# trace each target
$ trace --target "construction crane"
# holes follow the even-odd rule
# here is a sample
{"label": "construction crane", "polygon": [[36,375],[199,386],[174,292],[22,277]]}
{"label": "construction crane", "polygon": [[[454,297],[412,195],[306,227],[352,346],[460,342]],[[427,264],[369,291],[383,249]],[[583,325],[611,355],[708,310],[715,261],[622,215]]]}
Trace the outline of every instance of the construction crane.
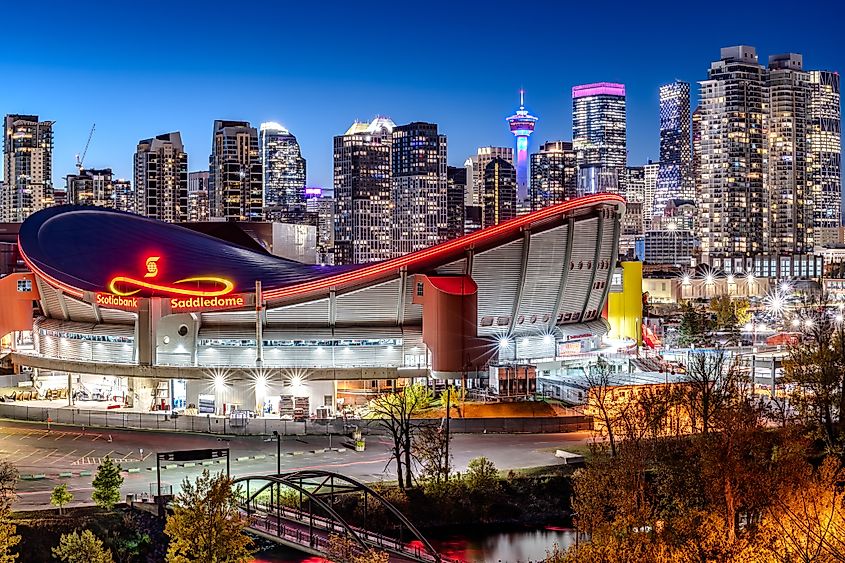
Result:
{"label": "construction crane", "polygon": [[94,132],[96,123],[93,123],[88,136],[83,152],[81,154],[76,154],[76,167],[78,171],[78,175],[82,173],[84,160]]}

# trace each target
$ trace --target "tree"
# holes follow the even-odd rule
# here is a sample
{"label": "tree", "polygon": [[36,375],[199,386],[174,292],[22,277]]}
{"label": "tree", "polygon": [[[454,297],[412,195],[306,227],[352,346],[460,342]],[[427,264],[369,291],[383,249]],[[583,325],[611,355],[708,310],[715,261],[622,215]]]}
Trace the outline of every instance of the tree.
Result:
{"label": "tree", "polygon": [[21,537],[16,532],[16,525],[10,521],[12,503],[16,497],[15,491],[18,478],[18,471],[12,464],[6,461],[0,461],[0,563],[14,563],[19,555],[12,551],[20,542]]}
{"label": "tree", "polygon": [[691,302],[687,302],[682,305],[682,315],[679,330],[679,344],[685,347],[706,344],[711,340],[710,336],[713,326],[713,322],[705,312],[696,307]]}
{"label": "tree", "polygon": [[171,538],[166,558],[169,563],[246,563],[252,560],[253,551],[251,539],[243,533],[248,522],[241,514],[238,506],[239,488],[232,489],[232,480],[221,473],[212,476],[207,469],[192,483],[187,477],[183,480],[181,491],[174,500],[172,514],[168,516],[165,527],[165,534]]}
{"label": "tree", "polygon": [[500,485],[498,471],[492,461],[485,457],[477,457],[470,460],[466,472],[464,476],[464,480],[470,492],[475,493],[481,492],[490,493],[497,491]]}
{"label": "tree", "polygon": [[684,385],[686,389],[684,401],[693,431],[708,434],[713,428],[714,420],[721,411],[737,401],[745,400],[748,395],[748,381],[741,372],[739,364],[736,360],[730,359],[722,349],[711,352],[697,352],[690,354],[687,364]]}
{"label": "tree", "polygon": [[119,464],[115,464],[107,455],[99,466],[93,482],[94,490],[92,494],[92,499],[99,507],[111,510],[120,500],[120,489],[123,483],[124,479],[120,474],[121,468]]}
{"label": "tree", "polygon": [[439,483],[448,479],[452,459],[447,459],[447,436],[445,428],[441,425],[429,425],[419,427],[414,437],[413,444],[413,457],[420,467],[420,477],[424,480]]}
{"label": "tree", "polygon": [[73,494],[68,491],[67,484],[64,483],[56,486],[52,491],[50,501],[52,505],[58,507],[60,516],[63,511],[63,506],[69,503],[73,500]]}
{"label": "tree", "polygon": [[402,491],[412,486],[412,466],[411,462],[413,439],[416,429],[412,422],[412,418],[419,415],[430,404],[432,397],[431,391],[425,386],[418,384],[412,384],[396,392],[382,395],[372,400],[369,405],[370,413],[378,419],[378,423],[387,431],[393,440],[392,457],[396,464],[398,485]]}
{"label": "tree", "polygon": [[111,551],[103,546],[103,542],[90,531],[86,529],[79,533],[75,531],[71,533],[63,534],[57,547],[52,548],[53,557],[58,560],[65,563],[114,563]]}
{"label": "tree", "polygon": [[733,298],[726,295],[714,297],[710,302],[710,309],[715,315],[715,322],[718,329],[733,332],[738,332],[739,327],[744,325],[751,320],[750,303],[746,298]]}
{"label": "tree", "polygon": [[841,323],[835,327],[828,316],[819,312],[825,307],[823,300],[817,307],[810,303],[800,316],[810,321],[809,326],[802,337],[790,349],[789,358],[784,363],[784,381],[796,385],[789,401],[796,407],[801,419],[824,443],[827,450],[842,456],[845,437],[845,420],[842,415],[845,411],[845,326]]}
{"label": "tree", "polygon": [[617,406],[614,391],[615,384],[613,380],[611,367],[607,361],[599,357],[595,366],[590,366],[585,375],[585,379],[588,386],[587,397],[587,409],[594,419],[598,418],[598,431],[602,436],[607,436],[612,457],[616,455],[617,449],[615,432],[616,422],[616,410]]}

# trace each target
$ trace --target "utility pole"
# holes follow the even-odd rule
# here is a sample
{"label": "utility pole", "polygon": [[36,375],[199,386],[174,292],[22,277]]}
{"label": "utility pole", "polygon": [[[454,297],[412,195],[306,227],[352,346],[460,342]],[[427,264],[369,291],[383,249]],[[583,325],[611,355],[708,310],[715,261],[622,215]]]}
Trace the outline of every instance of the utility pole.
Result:
{"label": "utility pole", "polygon": [[449,462],[450,429],[450,422],[451,390],[447,385],[446,417],[446,433],[445,456],[446,479],[448,480],[450,471]]}

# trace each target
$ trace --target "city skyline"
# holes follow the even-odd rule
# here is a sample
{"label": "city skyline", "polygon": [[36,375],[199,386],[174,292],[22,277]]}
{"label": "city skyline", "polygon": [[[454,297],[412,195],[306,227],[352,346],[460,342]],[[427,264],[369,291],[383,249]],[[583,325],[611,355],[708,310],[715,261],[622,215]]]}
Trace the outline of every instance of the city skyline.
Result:
{"label": "city skyline", "polygon": [[[455,46],[457,30],[435,24],[444,35],[445,46],[432,45],[432,60],[439,66],[438,73],[414,72],[396,65],[395,53],[363,51],[367,65],[354,64],[335,56],[346,9],[339,7],[320,19],[321,41],[311,41],[311,30],[287,29],[287,40],[304,47],[279,61],[270,56],[283,46],[272,42],[246,63],[225,52],[211,60],[211,50],[200,48],[197,32],[217,20],[212,8],[196,14],[188,7],[180,6],[174,18],[194,21],[197,26],[179,26],[183,55],[155,66],[139,58],[128,57],[128,45],[162,37],[166,30],[158,23],[122,28],[125,40],[100,57],[98,39],[61,36],[61,49],[48,28],[43,44],[17,49],[14,29],[10,29],[12,52],[5,69],[30,87],[5,90],[0,96],[2,114],[37,114],[42,119],[56,121],[53,180],[56,187],[74,170],[75,154],[81,152],[92,123],[98,123],[85,163],[92,168],[111,168],[118,179],[132,177],[132,156],[137,140],[176,130],[182,134],[191,170],[202,170],[211,148],[207,130],[215,119],[279,122],[297,136],[308,164],[308,185],[331,186],[332,137],[341,134],[353,119],[368,120],[380,113],[399,123],[422,121],[436,123],[449,138],[449,165],[458,166],[480,146],[510,146],[514,139],[501,122],[513,109],[513,100],[521,87],[530,95],[527,109],[541,118],[532,140],[534,149],[547,141],[571,139],[570,87],[597,81],[616,81],[627,85],[629,166],[658,159],[659,133],[659,87],[676,79],[692,82],[694,93],[715,50],[725,45],[754,44],[762,56],[785,52],[802,52],[807,69],[844,69],[843,56],[830,37],[817,33],[811,22],[790,22],[790,39],[774,38],[740,23],[753,8],[742,7],[734,28],[722,26],[694,45],[677,45],[669,52],[660,46],[694,24],[694,13],[674,14],[678,29],[662,29],[663,35],[652,39],[641,29],[625,29],[625,18],[633,8],[621,6],[606,18],[605,25],[619,40],[600,45],[574,29],[563,46],[537,51],[544,54],[520,59],[520,76],[501,73],[461,76],[461,53],[470,46]],[[171,94],[137,103],[136,93],[164,79]],[[554,36],[544,18],[537,21],[537,43],[553,45]],[[383,9],[385,25],[400,25],[409,16],[401,9]],[[84,7],[73,14],[86,16],[93,23],[122,13],[87,13]],[[492,10],[484,19],[490,26],[507,17],[506,11]],[[462,8],[432,4],[432,11],[459,16]],[[590,7],[566,7],[579,17],[590,18]],[[636,30],[637,49],[620,49]],[[132,84],[130,89],[101,88],[105,82]],[[29,8],[16,6],[10,17],[24,17]],[[75,85],[55,97],[55,83]],[[659,66],[648,61],[657,48],[662,49]],[[468,29],[469,38],[483,39],[484,30]],[[643,24],[659,28],[667,19],[659,17]],[[518,53],[504,53],[505,63],[517,61]],[[539,14],[541,6],[528,4],[524,11]],[[58,3],[54,11],[60,16],[66,8]],[[45,25],[58,27],[61,16]],[[310,7],[295,7],[304,16]],[[786,18],[786,14],[773,13],[772,19]],[[228,78],[215,84],[211,76]],[[556,13],[564,8],[543,7]]]}

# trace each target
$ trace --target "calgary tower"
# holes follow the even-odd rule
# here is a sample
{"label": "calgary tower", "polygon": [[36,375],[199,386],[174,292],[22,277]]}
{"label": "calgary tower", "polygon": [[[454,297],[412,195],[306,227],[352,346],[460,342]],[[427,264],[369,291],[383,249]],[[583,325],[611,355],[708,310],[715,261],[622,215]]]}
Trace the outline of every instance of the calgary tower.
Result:
{"label": "calgary tower", "polygon": [[528,193],[528,139],[533,132],[538,118],[529,114],[524,105],[524,90],[520,90],[520,105],[515,114],[505,118],[509,124],[510,130],[516,138],[516,166],[518,197],[525,198]]}

